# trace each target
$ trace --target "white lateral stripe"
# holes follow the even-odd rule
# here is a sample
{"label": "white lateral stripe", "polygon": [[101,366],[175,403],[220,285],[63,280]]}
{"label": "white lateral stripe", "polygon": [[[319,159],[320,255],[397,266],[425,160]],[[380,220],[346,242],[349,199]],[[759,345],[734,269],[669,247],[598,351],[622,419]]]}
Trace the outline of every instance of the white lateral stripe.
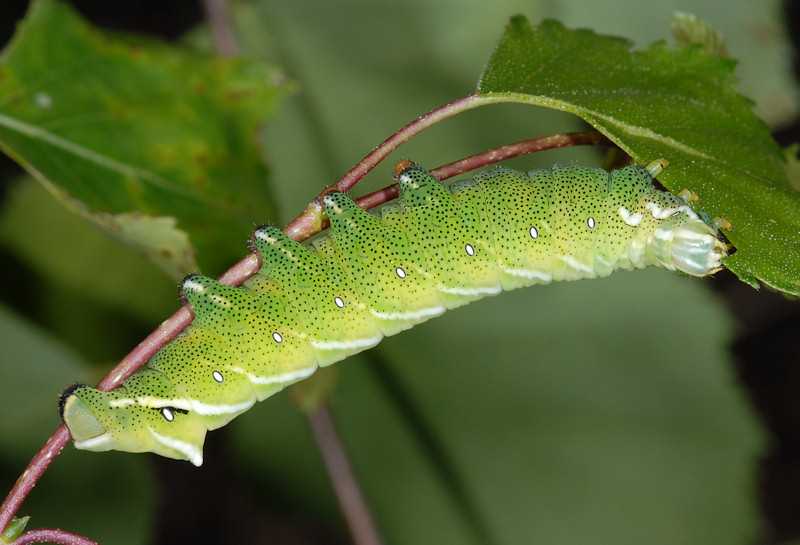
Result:
{"label": "white lateral stripe", "polygon": [[163,398],[152,396],[139,396],[134,398],[113,399],[109,401],[109,406],[113,408],[123,408],[137,404],[141,405],[148,408],[165,408],[170,407],[185,410],[192,409],[186,400],[174,398]]}
{"label": "white lateral stripe", "polygon": [[256,230],[255,234],[256,238],[269,242],[274,243],[277,239],[269,235],[264,231],[260,229]]}
{"label": "white lateral stripe", "polygon": [[488,295],[494,295],[500,293],[502,290],[501,285],[483,288],[468,288],[446,287],[438,287],[439,291],[444,293],[467,296]]}
{"label": "white lateral stripe", "polygon": [[205,287],[199,283],[196,282],[192,280],[188,280],[183,283],[183,288],[185,289],[189,289],[198,292],[203,292],[205,289]]}
{"label": "white lateral stripe", "polygon": [[201,466],[203,459],[202,450],[187,442],[164,436],[158,433],[149,426],[147,428],[152,436],[160,443],[165,446],[181,453],[196,466]]}
{"label": "white lateral stripe", "polygon": [[391,312],[387,313],[379,312],[370,309],[371,314],[377,318],[384,320],[410,320],[428,317],[437,316],[444,313],[446,311],[446,307],[442,305],[438,306],[432,307],[410,312]]}
{"label": "white lateral stripe", "polygon": [[645,206],[645,209],[650,212],[652,216],[656,219],[665,219],[669,217],[678,211],[676,208],[663,208],[652,202],[648,202]]}
{"label": "white lateral stripe", "polygon": [[576,270],[581,271],[587,273],[594,273],[594,270],[589,266],[569,256],[562,255],[557,258],[566,263],[571,267]]}
{"label": "white lateral stripe", "polygon": [[139,396],[134,399],[137,403],[145,407],[152,408],[174,408],[188,411],[192,409],[190,402],[184,399],[172,398],[169,399],[152,396]]}
{"label": "white lateral stripe", "polygon": [[636,227],[640,224],[643,219],[643,215],[640,213],[632,213],[627,210],[623,205],[618,209],[618,213],[626,224],[631,227]]}
{"label": "white lateral stripe", "polygon": [[552,280],[552,274],[528,269],[521,269],[503,268],[503,271],[508,274],[515,277],[531,279],[536,279],[548,282]]}
{"label": "white lateral stripe", "polygon": [[316,363],[311,367],[279,375],[265,376],[259,376],[251,373],[247,373],[247,377],[250,382],[255,385],[261,385],[276,384],[298,380],[309,376],[314,373],[317,368]]}
{"label": "white lateral stripe", "polygon": [[134,399],[130,398],[125,398],[121,399],[113,399],[109,401],[109,406],[113,408],[122,408],[133,405],[137,403]]}
{"label": "white lateral stripe", "polygon": [[193,409],[197,414],[205,416],[216,416],[220,415],[241,413],[251,407],[256,403],[255,394],[252,399],[235,405],[223,404],[211,404],[205,403],[192,399],[189,400]]}
{"label": "white lateral stripe", "polygon": [[698,217],[696,212],[686,204],[675,207],[670,207],[664,208],[660,207],[655,203],[650,202],[645,205],[645,209],[651,212],[654,218],[659,219],[666,219],[673,215],[683,212],[692,219],[697,219]]}
{"label": "white lateral stripe", "polygon": [[311,339],[311,343],[312,347],[322,350],[345,350],[363,348],[369,348],[378,344],[383,338],[383,334],[378,334],[369,338],[363,338],[350,341],[323,341]]}
{"label": "white lateral stripe", "polygon": [[74,441],[75,448],[94,451],[101,450],[96,447],[103,446],[109,445],[102,450],[111,450],[116,446],[116,442],[108,433],[104,433],[98,436],[81,441]]}

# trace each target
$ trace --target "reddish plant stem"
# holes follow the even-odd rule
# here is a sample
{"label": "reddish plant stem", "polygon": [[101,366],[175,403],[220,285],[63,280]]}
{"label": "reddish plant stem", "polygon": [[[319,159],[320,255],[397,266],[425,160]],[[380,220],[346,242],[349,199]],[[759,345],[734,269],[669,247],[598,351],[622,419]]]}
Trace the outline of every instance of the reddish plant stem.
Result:
{"label": "reddish plant stem", "polygon": [[225,0],[203,0],[203,4],[207,20],[213,36],[217,52],[221,57],[232,57],[238,55],[238,48],[232,27],[226,2]]}
{"label": "reddish plant stem", "polygon": [[349,528],[354,543],[361,545],[380,545],[382,541],[378,533],[349,462],[346,452],[341,442],[329,410],[326,405],[322,405],[307,414],[314,438],[321,453],[339,503]]}
{"label": "reddish plant stem", "polygon": [[[483,105],[499,102],[507,101],[507,99],[488,97],[480,97],[473,94],[445,105],[422,116],[405,126],[383,142],[340,179],[333,187],[345,193],[378,164],[403,143],[424,130],[447,118],[467,110]],[[284,228],[284,232],[292,239],[301,241],[308,237],[308,233],[315,229],[319,230],[319,219],[322,208],[318,197],[308,207],[303,213]]]}
{"label": "reddish plant stem", "polygon": [[432,170],[431,174],[441,180],[445,180],[454,176],[511,158],[540,151],[580,145],[614,145],[607,137],[597,131],[585,131],[560,134],[530,139],[503,146],[474,155]]}
{"label": "reddish plant stem", "polygon": [[[559,134],[526,140],[492,149],[431,170],[431,174],[440,180],[445,180],[463,173],[514,157],[539,151],[579,145],[613,145],[613,143],[600,133],[592,131]],[[371,209],[397,197],[398,196],[397,185],[395,184],[356,199],[356,203],[363,209]]]}
{"label": "reddish plant stem", "polygon": [[[362,177],[400,145],[426,128],[452,115],[481,105],[496,102],[500,100],[470,95],[426,114],[398,131],[369,154],[334,185],[339,191],[348,191]],[[574,145],[611,143],[597,132],[579,132],[531,139],[481,153],[431,171],[442,180],[472,169],[515,156],[536,151]],[[132,351],[97,387],[102,390],[113,389],[142,365],[165,344],[184,329],[192,321],[193,313],[187,307],[183,307],[167,320]],[[322,225],[321,203],[316,198],[304,212],[282,230],[291,238],[300,242],[319,231]],[[262,266],[259,253],[251,253],[224,273],[219,279],[221,283],[234,286],[240,284],[255,273]],[[375,193],[385,197],[396,196],[396,189],[386,188]]]}
{"label": "reddish plant stem", "polygon": [[65,426],[61,424],[40,450],[33,458],[26,469],[17,480],[13,488],[0,507],[0,533],[5,530],[18,510],[21,504],[36,484],[51,462],[61,451],[69,439],[69,434]]}
{"label": "reddish plant stem", "polygon": [[12,543],[15,545],[25,545],[45,542],[66,545],[100,545],[96,542],[88,538],[64,530],[56,529],[33,529],[25,533]]}
{"label": "reddish plant stem", "polygon": [[[193,312],[187,307],[183,307],[162,323],[160,327],[146,338],[113,369],[97,386],[102,390],[110,390],[117,386],[146,362],[157,351],[185,328],[193,319]],[[21,504],[49,466],[70,439],[69,434],[65,426],[61,424],[29,463],[0,507],[0,532],[4,531],[18,511]],[[225,0],[203,0],[203,4],[216,46],[219,56],[236,56],[238,49]],[[21,544],[47,541],[80,545],[96,544],[91,540],[66,531],[47,529],[34,529],[21,535],[15,542]],[[253,269],[253,260],[248,256],[226,272],[220,280],[224,282],[226,278],[250,277],[258,268],[260,263]]]}
{"label": "reddish plant stem", "polygon": [[[429,127],[447,118],[475,107],[502,102],[515,102],[514,98],[502,97],[481,97],[473,94],[429,112],[401,129],[378,146],[334,185],[340,191],[348,191],[364,176],[400,145]],[[191,322],[194,313],[184,306],[164,322],[117,365],[97,386],[102,390],[113,389],[147,362],[153,355]],[[18,510],[20,505],[52,461],[64,447],[70,437],[62,423],[31,461],[0,507],[0,529],[4,530]],[[316,198],[301,215],[283,229],[289,237],[299,242],[309,237],[309,233],[318,232],[321,226],[321,205]],[[261,264],[260,256],[256,253],[247,256],[220,277],[220,282],[230,285],[239,285],[257,271]],[[452,167],[458,171],[466,166]],[[488,157],[475,161],[487,161]]]}
{"label": "reddish plant stem", "polygon": [[147,337],[116,366],[97,386],[99,390],[109,390],[116,387],[135,371],[164,345],[187,326],[193,318],[193,312],[187,307],[182,307]]}

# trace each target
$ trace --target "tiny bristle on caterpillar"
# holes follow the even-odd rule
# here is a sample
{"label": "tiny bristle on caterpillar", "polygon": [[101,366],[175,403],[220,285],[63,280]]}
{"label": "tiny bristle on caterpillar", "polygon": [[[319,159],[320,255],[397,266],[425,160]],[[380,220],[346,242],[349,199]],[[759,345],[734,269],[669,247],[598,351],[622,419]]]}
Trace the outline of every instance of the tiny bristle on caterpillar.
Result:
{"label": "tiny bristle on caterpillar", "polygon": [[383,338],[476,299],[532,284],[608,276],[616,270],[655,266],[702,278],[717,271],[728,252],[715,223],[680,198],[655,187],[652,176],[664,167],[663,161],[647,168],[632,166],[610,172],[576,165],[560,165],[524,172],[503,168],[483,172],[470,179],[444,184],[415,164],[404,160],[395,169],[400,198],[371,212],[363,211],[348,195],[330,190],[321,199],[331,227],[300,245],[271,225],[256,229],[249,244],[263,256],[263,267],[240,287],[229,287],[203,275],[191,275],[183,280],[180,296],[194,308],[194,322],[150,359],[147,365],[114,390],[105,393],[87,386],[73,385],[61,395],[60,412],[78,448],[93,450],[149,451],[201,465],[204,436],[288,385],[310,376],[315,370],[373,346]]}

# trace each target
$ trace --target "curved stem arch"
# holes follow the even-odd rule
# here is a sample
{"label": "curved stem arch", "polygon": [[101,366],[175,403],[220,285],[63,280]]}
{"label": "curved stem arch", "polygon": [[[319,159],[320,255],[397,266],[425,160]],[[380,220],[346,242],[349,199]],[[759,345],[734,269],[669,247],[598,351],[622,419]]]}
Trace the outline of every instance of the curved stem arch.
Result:
{"label": "curved stem arch", "polygon": [[[385,140],[341,178],[333,187],[341,191],[347,191],[398,147],[426,129],[452,116],[477,107],[491,104],[521,101],[513,96],[482,96],[471,94],[427,113],[402,128]],[[444,179],[515,156],[542,150],[575,145],[611,145],[607,138],[595,131],[557,135],[527,140],[478,154],[433,170],[432,174]],[[191,323],[194,314],[189,307],[182,307],[166,320],[121,361],[97,386],[100,390],[110,390],[118,386],[141,367],[161,348]],[[5,529],[18,511],[19,507],[52,462],[69,440],[69,433],[62,423],[30,462],[0,507],[0,528]],[[321,201],[318,196],[308,205],[307,209],[283,229],[291,239],[301,241],[320,231],[323,225]],[[238,285],[258,271],[261,265],[260,254],[251,253],[229,269],[218,279],[223,284]],[[396,197],[396,189],[389,187],[362,198],[358,203],[364,208],[371,208]],[[18,538],[18,543],[41,541],[43,531],[56,532],[56,530],[30,530]],[[85,541],[58,541],[65,543],[95,543],[80,537]]]}

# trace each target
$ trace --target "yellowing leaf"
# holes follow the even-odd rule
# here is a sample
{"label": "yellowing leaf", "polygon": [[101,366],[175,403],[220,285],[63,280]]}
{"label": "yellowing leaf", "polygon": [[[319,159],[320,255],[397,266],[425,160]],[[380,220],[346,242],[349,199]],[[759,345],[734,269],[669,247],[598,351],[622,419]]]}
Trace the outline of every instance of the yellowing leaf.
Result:
{"label": "yellowing leaf", "polygon": [[[272,200],[258,144],[259,129],[288,88],[285,80],[277,70],[252,60],[222,60],[142,38],[102,33],[85,23],[62,2],[39,0],[35,2],[0,61],[0,148],[42,181],[57,197],[71,200],[102,214],[140,213],[145,215],[174,217],[197,248],[202,267],[218,270],[237,261],[245,252],[242,241],[255,223],[266,221],[272,214]],[[172,248],[170,254],[186,254],[184,249]],[[170,242],[156,241],[157,247]]]}

